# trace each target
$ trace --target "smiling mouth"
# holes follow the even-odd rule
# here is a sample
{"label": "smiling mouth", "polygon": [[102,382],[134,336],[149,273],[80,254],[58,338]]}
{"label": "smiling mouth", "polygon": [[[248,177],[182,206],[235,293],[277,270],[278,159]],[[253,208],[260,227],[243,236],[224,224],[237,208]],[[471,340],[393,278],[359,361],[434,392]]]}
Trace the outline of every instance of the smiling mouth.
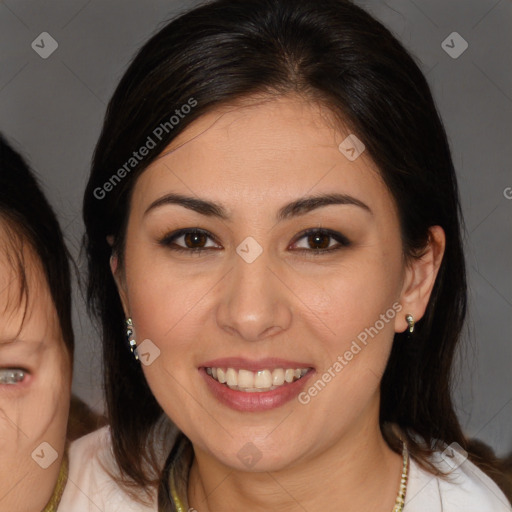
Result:
{"label": "smiling mouth", "polygon": [[266,369],[254,372],[249,370],[241,369],[237,370],[232,368],[206,367],[205,370],[208,375],[218,382],[228,387],[233,390],[252,393],[271,391],[290,384],[304,377],[312,368],[276,368],[272,370]]}

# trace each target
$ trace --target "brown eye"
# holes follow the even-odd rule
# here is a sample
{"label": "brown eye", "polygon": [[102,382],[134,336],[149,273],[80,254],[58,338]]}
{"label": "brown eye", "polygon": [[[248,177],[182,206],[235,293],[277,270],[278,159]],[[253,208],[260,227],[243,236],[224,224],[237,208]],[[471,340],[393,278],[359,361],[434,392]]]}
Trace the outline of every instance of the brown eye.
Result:
{"label": "brown eye", "polygon": [[311,248],[316,249],[325,249],[329,247],[330,241],[330,236],[323,233],[318,233],[314,234],[310,234],[307,238]]}
{"label": "brown eye", "polygon": [[188,229],[183,229],[165,236],[164,238],[159,241],[160,244],[174,251],[194,253],[206,252],[207,250],[220,248],[214,241],[213,237],[208,232],[195,228],[190,228]]}
{"label": "brown eye", "polygon": [[205,246],[208,237],[204,233],[200,232],[190,232],[184,236],[184,240],[187,246],[192,249],[200,247],[201,248]]}
{"label": "brown eye", "polygon": [[[295,246],[297,250],[314,255],[318,255],[337,250],[350,245],[350,241],[340,233],[325,229],[310,229],[302,234],[293,245]],[[305,242],[298,243],[303,240]]]}

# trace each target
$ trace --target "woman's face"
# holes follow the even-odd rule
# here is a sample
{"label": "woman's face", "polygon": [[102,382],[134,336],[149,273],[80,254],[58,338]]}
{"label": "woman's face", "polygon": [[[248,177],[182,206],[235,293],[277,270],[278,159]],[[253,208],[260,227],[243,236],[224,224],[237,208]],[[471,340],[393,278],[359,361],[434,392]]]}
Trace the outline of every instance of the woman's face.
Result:
{"label": "woman's face", "polygon": [[0,221],[0,244],[2,255],[0,259],[0,451],[1,455],[0,476],[0,510],[15,510],[21,512],[30,512],[43,509],[53,492],[64,452],[70,395],[71,371],[69,356],[63,341],[55,308],[39,262],[28,248],[24,248],[26,283],[28,290],[28,302],[20,302],[20,279],[15,264],[10,262],[7,256],[14,248],[10,247],[4,225]]}
{"label": "woman's face", "polygon": [[[406,330],[405,314],[420,318],[427,302],[411,291],[418,276],[404,261],[395,203],[366,152],[346,138],[350,134],[334,128],[321,108],[290,97],[237,108],[218,110],[200,118],[175,139],[169,149],[178,148],[158,159],[140,176],[134,188],[127,228],[123,269],[112,262],[127,317],[131,315],[145,375],[154,395],[167,414],[194,443],[196,451],[239,469],[277,470],[309,459],[378,420],[379,386],[395,332]],[[177,203],[178,195],[189,198]]]}

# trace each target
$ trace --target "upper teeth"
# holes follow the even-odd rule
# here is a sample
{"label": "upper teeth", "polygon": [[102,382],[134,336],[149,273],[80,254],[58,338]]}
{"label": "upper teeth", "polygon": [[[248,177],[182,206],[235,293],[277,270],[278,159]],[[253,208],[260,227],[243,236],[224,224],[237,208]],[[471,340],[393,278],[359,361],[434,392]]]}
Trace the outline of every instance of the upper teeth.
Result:
{"label": "upper teeth", "polygon": [[243,369],[237,370],[230,368],[225,369],[212,367],[213,368],[206,368],[207,373],[220,383],[225,384],[231,388],[243,391],[266,391],[271,390],[286,383],[290,383],[301,378],[308,372],[308,368],[302,369],[289,369],[277,368],[273,370],[266,369],[255,372]]}

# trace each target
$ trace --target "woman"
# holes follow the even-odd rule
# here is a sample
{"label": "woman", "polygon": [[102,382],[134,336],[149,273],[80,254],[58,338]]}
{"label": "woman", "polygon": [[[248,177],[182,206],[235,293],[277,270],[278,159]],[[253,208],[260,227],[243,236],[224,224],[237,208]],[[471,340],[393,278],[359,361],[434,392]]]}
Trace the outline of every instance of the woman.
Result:
{"label": "woman", "polygon": [[73,349],[73,336],[71,318],[71,293],[68,256],[56,217],[33,176],[19,154],[0,136],[0,451],[0,510],[22,512],[49,512],[57,509],[67,478],[66,434],[70,399]]}
{"label": "woman", "polygon": [[[142,48],[123,77],[109,105],[84,199],[90,304],[103,329],[106,397],[111,428],[86,437],[72,448],[71,473],[95,506],[116,510],[195,510],[202,511],[262,510],[503,511],[511,508],[496,484],[479,469],[486,461],[470,454],[450,397],[450,373],[466,310],[466,284],[457,186],[446,135],[424,76],[398,41],[366,12],[345,0],[220,0],[201,6],[169,23]],[[83,511],[90,504],[71,493],[68,503]],[[176,439],[165,432],[167,417],[180,429]]]}

